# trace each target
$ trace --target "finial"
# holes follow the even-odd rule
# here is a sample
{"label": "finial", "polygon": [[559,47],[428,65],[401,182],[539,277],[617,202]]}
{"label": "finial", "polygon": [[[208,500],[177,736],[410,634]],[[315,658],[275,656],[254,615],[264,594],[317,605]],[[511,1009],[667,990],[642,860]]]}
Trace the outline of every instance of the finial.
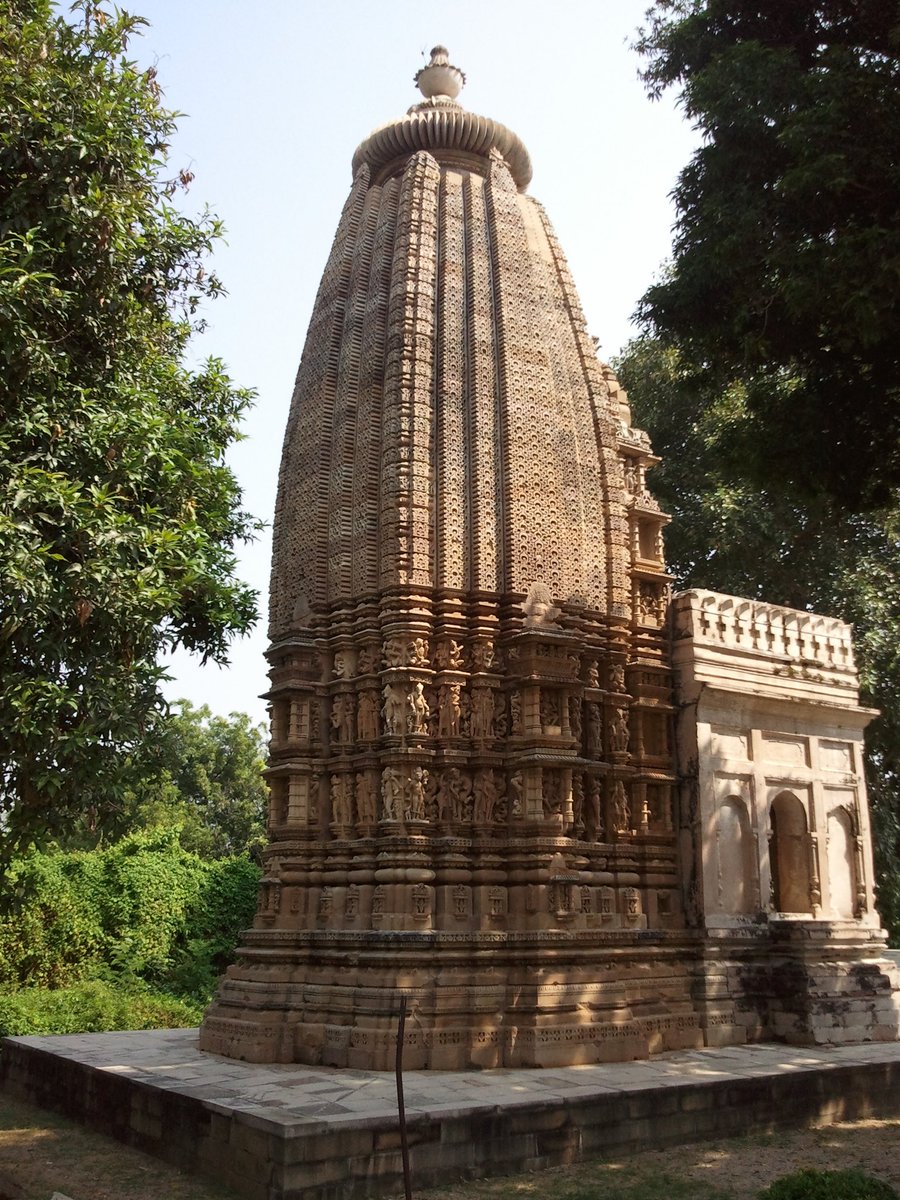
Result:
{"label": "finial", "polygon": [[439,45],[432,48],[430,62],[418,71],[414,78],[414,82],[426,99],[441,97],[455,100],[466,81],[465,74],[458,68],[450,64],[448,50],[443,46]]}

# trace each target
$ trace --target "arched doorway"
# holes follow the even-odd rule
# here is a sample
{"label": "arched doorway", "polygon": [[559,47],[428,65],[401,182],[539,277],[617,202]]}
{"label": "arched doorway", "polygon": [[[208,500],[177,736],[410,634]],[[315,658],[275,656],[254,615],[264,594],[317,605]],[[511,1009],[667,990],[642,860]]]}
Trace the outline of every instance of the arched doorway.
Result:
{"label": "arched doorway", "polygon": [[755,856],[746,805],[740,797],[730,796],[725,799],[719,809],[716,829],[717,837],[719,900],[722,912],[735,915],[752,913],[755,907]]}
{"label": "arched doorway", "polygon": [[828,833],[827,856],[832,914],[840,918],[851,919],[856,916],[857,888],[855,861],[854,833],[851,815],[845,807],[837,807],[828,814]]}
{"label": "arched doorway", "polygon": [[781,792],[774,800],[770,808],[771,834],[770,850],[775,909],[780,912],[795,914],[811,914],[810,881],[807,822],[804,806],[797,796],[789,792]]}

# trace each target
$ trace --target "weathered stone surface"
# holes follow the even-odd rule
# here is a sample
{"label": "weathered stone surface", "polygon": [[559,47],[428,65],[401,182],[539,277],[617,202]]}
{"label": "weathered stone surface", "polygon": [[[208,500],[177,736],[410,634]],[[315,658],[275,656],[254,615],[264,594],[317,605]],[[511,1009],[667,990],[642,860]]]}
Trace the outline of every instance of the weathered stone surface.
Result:
{"label": "weathered stone surface", "polygon": [[[877,1038],[896,1024],[895,988],[873,904],[871,852],[860,756],[864,724],[846,625],[705,592],[671,601],[662,548],[663,514],[646,486],[655,459],[611,370],[597,360],[565,259],[543,209],[525,192],[531,170],[523,143],[497,123],[465,112],[450,94],[464,79],[440,47],[420,78],[428,96],[405,117],[378,130],[356,150],[353,182],[316,300],[287,425],[276,509],[270,611],[270,838],[256,919],[201,1028],[204,1049],[260,1062],[301,1061],[383,1071],[392,1067],[399,993],[410,1002],[406,1052],[410,1068],[552,1066],[649,1056],[662,1050],[775,1036],[808,1041]],[[843,1012],[841,1003],[870,989],[883,998]],[[673,667],[681,704],[676,747]]]}

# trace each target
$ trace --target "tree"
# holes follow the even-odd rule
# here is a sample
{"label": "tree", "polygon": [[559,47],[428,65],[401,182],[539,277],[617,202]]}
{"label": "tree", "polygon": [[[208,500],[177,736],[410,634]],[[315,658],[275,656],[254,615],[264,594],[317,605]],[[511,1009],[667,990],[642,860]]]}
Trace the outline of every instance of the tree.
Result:
{"label": "tree", "polygon": [[882,713],[867,730],[867,776],[872,806],[881,915],[894,937],[900,939],[900,575],[900,508],[883,520],[844,511],[832,498],[792,487],[776,467],[762,486],[742,470],[757,435],[745,385],[737,381],[720,392],[710,381],[701,382],[679,352],[659,339],[644,337],[629,344],[616,366],[631,402],[637,424],[651,431],[655,451],[663,457],[650,482],[655,495],[674,519],[667,533],[667,563],[680,588],[708,588],[835,616],[852,622],[863,704],[873,705]]}
{"label": "tree", "polygon": [[900,482],[900,307],[896,302],[900,255],[900,5],[891,0],[656,0],[637,46],[649,61],[643,76],[652,95],[680,85],[682,105],[704,139],[680,177],[674,193],[677,217],[672,270],[645,294],[639,312],[646,329],[678,346],[686,364],[707,372],[719,386],[702,389],[713,396],[736,379],[745,386],[746,419],[755,425],[745,469],[762,485],[774,470],[797,490],[823,492],[849,511],[870,512],[889,503]]}
{"label": "tree", "polygon": [[178,827],[181,847],[206,859],[258,852],[264,844],[267,789],[264,780],[266,741],[264,726],[254,724],[245,713],[233,713],[228,717],[214,716],[207,706],[196,708],[182,699],[177,709],[157,722],[153,738],[145,738],[136,751],[132,765],[132,781],[121,793],[116,812],[105,811],[102,823],[94,812],[87,812],[63,842],[66,848],[93,847],[141,830]]}
{"label": "tree", "polygon": [[0,642],[0,824],[7,849],[30,838],[64,831],[75,814],[92,805],[100,813],[114,802],[129,757],[159,710],[160,655],[179,645],[222,663],[230,640],[255,620],[255,594],[235,578],[234,545],[255,531],[224,458],[251,394],[235,388],[217,360],[189,370],[183,359],[201,301],[221,291],[202,263],[221,229],[209,214],[191,220],[170,203],[175,190],[191,180],[167,171],[167,147],[177,116],[162,106],[154,70],[142,71],[125,57],[129,39],[144,21],[79,0],[72,25],[45,0],[9,0],[0,11]]}

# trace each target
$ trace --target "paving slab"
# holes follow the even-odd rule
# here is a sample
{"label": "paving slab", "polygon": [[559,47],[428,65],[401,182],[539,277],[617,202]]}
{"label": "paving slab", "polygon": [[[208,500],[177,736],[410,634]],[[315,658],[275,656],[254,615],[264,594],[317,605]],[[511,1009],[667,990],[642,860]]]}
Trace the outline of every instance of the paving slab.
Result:
{"label": "paving slab", "polygon": [[[274,1064],[244,1064],[199,1051],[196,1029],[5,1039],[0,1063],[0,1083],[9,1093],[75,1118],[178,1165],[216,1177],[252,1200],[356,1200],[402,1191],[396,1084],[392,1073]],[[674,1052],[631,1063],[595,1064],[567,1068],[490,1070],[478,1073],[409,1071],[403,1076],[414,1184],[419,1188],[458,1178],[558,1165],[590,1156],[746,1132],[900,1114],[900,1043],[874,1043],[834,1048],[766,1044]]]}

